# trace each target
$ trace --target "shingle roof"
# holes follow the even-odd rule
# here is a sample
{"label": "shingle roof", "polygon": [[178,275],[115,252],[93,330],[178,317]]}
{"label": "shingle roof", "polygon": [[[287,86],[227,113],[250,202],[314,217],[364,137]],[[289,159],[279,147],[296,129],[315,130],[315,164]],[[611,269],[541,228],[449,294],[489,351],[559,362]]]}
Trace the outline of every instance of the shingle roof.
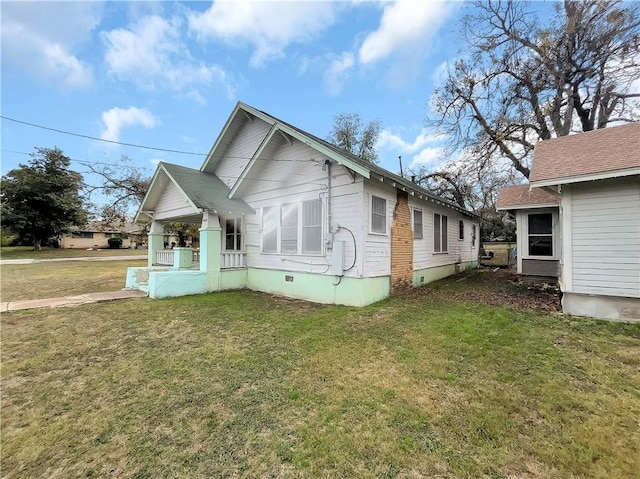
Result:
{"label": "shingle roof", "polygon": [[241,199],[229,199],[227,196],[230,190],[225,183],[214,174],[177,165],[161,162],[160,165],[175,182],[196,207],[205,210],[228,211],[236,213],[244,213],[251,214],[255,211]]}
{"label": "shingle roof", "polygon": [[640,122],[627,124],[543,141],[536,145],[534,152],[531,174],[529,179],[533,186],[538,182],[561,184],[573,181],[586,176],[599,176],[606,177],[617,176],[616,172],[631,174],[638,174],[629,170],[640,169]]}
{"label": "shingle roof", "polygon": [[541,188],[536,188],[530,189],[530,185],[518,185],[503,188],[500,193],[496,205],[496,210],[518,209],[530,207],[539,207],[555,205],[559,205],[559,200],[552,195]]}

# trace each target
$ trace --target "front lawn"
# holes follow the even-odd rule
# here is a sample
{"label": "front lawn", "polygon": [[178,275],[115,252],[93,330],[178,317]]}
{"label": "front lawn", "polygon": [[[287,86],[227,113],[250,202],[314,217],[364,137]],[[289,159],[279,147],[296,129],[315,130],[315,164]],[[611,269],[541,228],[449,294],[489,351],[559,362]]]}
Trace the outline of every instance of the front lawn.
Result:
{"label": "front lawn", "polygon": [[104,261],[79,261],[47,262],[19,265],[3,265],[0,277],[0,299],[5,302],[24,300],[29,300],[119,290],[125,287],[127,267],[140,267],[148,265],[146,260],[128,260],[124,259]]}
{"label": "front lawn", "polygon": [[531,294],[517,285],[480,287],[487,272],[448,281],[363,308],[318,305],[244,291],[159,300],[140,299],[65,308],[8,313],[2,315],[2,476],[6,478],[67,477],[151,477],[155,478],[256,477],[637,478],[640,467],[640,326],[564,317],[555,313],[491,305],[492,300]]}

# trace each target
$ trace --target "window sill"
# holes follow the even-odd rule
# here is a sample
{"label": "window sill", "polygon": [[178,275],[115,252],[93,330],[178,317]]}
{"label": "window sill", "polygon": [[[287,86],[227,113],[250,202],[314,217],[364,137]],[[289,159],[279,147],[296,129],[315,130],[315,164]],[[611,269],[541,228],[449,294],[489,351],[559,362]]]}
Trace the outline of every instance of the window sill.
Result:
{"label": "window sill", "polygon": [[447,255],[450,253],[447,251],[443,251],[445,252],[433,252],[432,255]]}
{"label": "window sill", "polygon": [[367,234],[377,236],[383,236],[387,237],[390,235],[387,233],[373,232],[371,231]]}

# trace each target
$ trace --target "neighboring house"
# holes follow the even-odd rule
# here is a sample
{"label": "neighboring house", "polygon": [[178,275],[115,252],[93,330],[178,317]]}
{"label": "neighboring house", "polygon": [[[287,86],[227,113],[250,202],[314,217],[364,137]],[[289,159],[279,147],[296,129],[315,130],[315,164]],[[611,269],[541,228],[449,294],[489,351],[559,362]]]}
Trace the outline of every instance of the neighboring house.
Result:
{"label": "neighboring house", "polygon": [[496,206],[497,210],[509,210],[515,216],[517,233],[515,254],[518,274],[556,280],[560,273],[560,249],[559,199],[542,189],[531,189],[529,185],[519,185],[504,188],[500,193]]}
{"label": "neighboring house", "polygon": [[121,248],[127,248],[134,247],[140,243],[140,236],[141,232],[139,226],[131,223],[120,225],[119,227],[107,226],[97,223],[91,223],[82,227],[73,227],[69,233],[63,235],[60,239],[60,247],[63,248],[87,249],[91,248],[96,249],[109,249],[108,239],[114,237],[119,237],[123,240]]}
{"label": "neighboring house", "polygon": [[[423,284],[478,265],[479,223],[474,215],[408,181],[255,108],[238,102],[200,170],[164,163],[159,164],[137,216],[138,220],[150,221],[148,268],[129,268],[126,287],[146,289],[151,297],[163,297],[230,289],[245,288],[324,303],[365,305],[387,297],[395,289]],[[162,223],[181,222],[201,225],[199,263],[193,264],[194,256],[190,248],[177,248],[169,252],[162,249]]]}
{"label": "neighboring house", "polygon": [[[511,211],[516,215],[518,239],[518,273],[551,276],[550,272],[556,272],[563,295],[562,301],[564,313],[612,319],[640,320],[640,122],[623,125],[540,142],[535,149],[529,185],[508,188],[503,190],[498,201],[498,209]],[[557,262],[558,270],[553,266]]]}

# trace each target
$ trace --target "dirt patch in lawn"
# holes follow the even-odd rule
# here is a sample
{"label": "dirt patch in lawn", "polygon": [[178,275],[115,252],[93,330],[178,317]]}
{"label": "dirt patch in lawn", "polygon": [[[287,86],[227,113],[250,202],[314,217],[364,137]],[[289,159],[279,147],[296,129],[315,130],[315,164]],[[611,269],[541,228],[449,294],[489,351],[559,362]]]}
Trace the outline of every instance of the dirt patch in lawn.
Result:
{"label": "dirt patch in lawn", "polygon": [[508,306],[520,309],[531,309],[549,312],[557,312],[562,310],[561,303],[561,291],[556,284],[542,283],[524,283],[513,270],[502,268],[479,268],[418,288],[413,288],[399,294],[415,297],[445,298],[451,300],[459,300],[475,302],[480,304],[494,306]]}

